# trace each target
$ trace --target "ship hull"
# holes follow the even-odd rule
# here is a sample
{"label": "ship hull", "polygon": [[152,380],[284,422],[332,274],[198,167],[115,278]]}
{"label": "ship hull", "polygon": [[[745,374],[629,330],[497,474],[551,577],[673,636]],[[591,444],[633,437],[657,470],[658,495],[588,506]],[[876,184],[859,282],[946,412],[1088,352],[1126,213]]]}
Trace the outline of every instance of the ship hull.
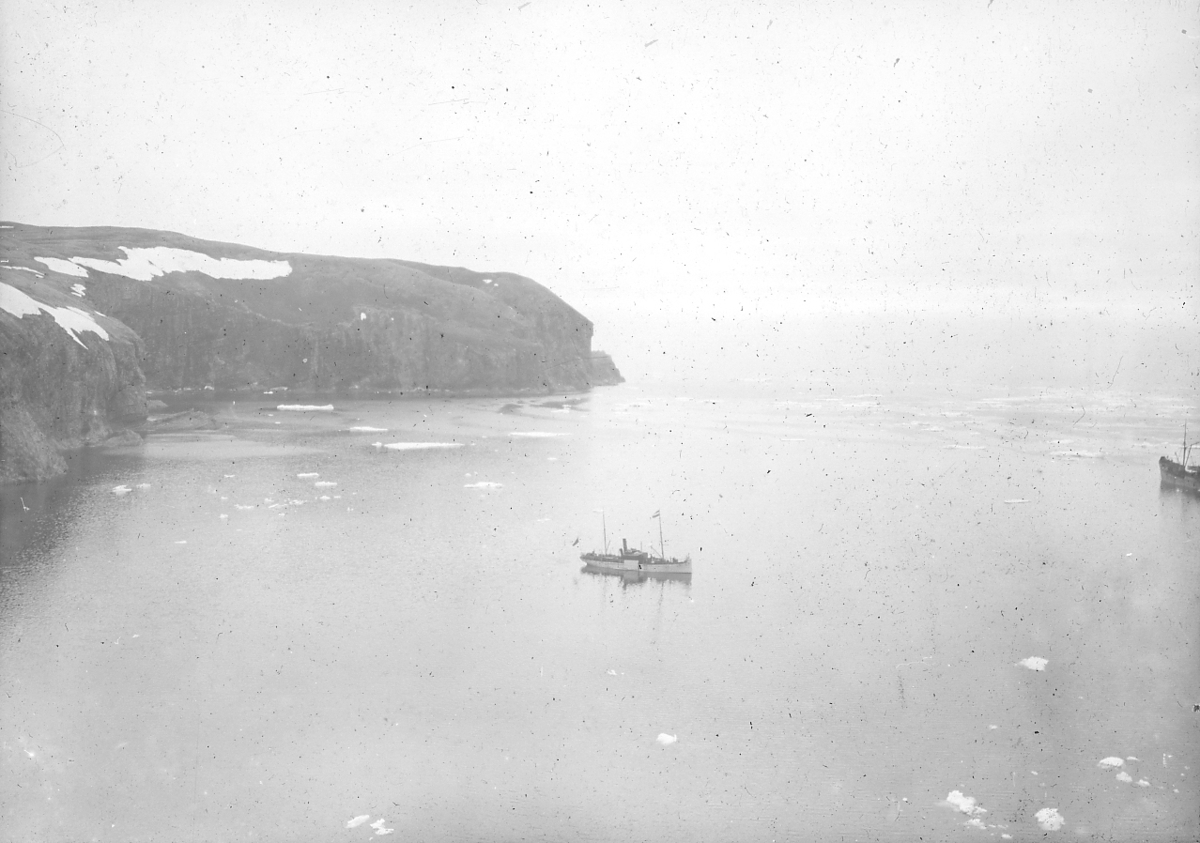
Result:
{"label": "ship hull", "polygon": [[690,561],[675,561],[671,560],[655,561],[651,558],[597,554],[584,554],[580,557],[587,567],[599,571],[615,573],[635,572],[649,575],[662,574],[692,574]]}
{"label": "ship hull", "polygon": [[1200,469],[1188,468],[1165,457],[1161,457],[1159,461],[1161,481],[1162,485],[1195,492],[1200,492]]}

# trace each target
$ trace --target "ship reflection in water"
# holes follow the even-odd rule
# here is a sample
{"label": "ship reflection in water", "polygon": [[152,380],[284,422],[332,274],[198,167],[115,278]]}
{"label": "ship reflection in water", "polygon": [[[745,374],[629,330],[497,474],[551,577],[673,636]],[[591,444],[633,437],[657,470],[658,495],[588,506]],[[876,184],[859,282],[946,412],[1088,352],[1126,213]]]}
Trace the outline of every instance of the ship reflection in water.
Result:
{"label": "ship reflection in water", "polygon": [[580,569],[581,573],[597,576],[620,577],[623,586],[642,584],[647,580],[664,581],[677,581],[690,585],[691,579],[691,572],[671,572],[651,570],[621,570],[587,563]]}

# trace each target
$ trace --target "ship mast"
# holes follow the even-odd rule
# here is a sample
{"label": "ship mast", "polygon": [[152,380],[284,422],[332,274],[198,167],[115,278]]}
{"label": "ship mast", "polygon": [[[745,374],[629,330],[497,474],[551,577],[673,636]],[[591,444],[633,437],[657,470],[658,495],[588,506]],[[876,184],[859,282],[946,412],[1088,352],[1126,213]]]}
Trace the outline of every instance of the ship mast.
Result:
{"label": "ship mast", "polygon": [[662,535],[662,526],[661,528],[662,520],[660,515],[657,520],[659,521],[660,543],[660,558],[666,559],[665,552]]}

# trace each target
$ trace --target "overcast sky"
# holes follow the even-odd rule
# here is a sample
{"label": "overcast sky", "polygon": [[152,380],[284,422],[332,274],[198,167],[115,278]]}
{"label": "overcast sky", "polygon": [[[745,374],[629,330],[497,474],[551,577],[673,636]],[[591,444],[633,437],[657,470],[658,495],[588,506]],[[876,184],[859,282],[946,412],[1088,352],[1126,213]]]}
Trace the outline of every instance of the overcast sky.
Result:
{"label": "overcast sky", "polygon": [[984,290],[991,307],[1017,299],[1130,302],[1134,308],[1169,307],[1196,315],[1195,280],[1200,269],[1199,14],[1195,2],[1063,3],[676,2],[438,0],[434,2],[144,2],[52,3],[29,0],[0,4],[0,140],[4,149],[0,217],[37,224],[142,226],[281,250],[405,258],[532,275],[584,310],[607,297],[697,297],[783,311],[832,298],[868,304],[885,299],[970,307]]}

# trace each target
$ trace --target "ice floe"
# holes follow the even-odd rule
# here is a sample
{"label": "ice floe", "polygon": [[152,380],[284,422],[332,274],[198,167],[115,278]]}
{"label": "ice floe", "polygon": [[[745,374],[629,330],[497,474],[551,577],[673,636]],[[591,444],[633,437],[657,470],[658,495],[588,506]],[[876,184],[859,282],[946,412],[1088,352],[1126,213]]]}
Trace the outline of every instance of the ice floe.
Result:
{"label": "ice floe", "polygon": [[471,484],[465,484],[463,488],[482,489],[494,489],[501,488],[503,484],[487,481],[481,481]]}
{"label": "ice floe", "polygon": [[316,472],[303,472],[296,474],[297,478],[302,479],[313,479],[317,478],[321,475]]}
{"label": "ice floe", "polygon": [[1017,662],[1017,666],[1022,666],[1028,669],[1036,671],[1043,671],[1048,664],[1048,660],[1041,657],[1032,656]]}
{"label": "ice floe", "polygon": [[127,494],[133,490],[129,486],[125,485],[120,485],[113,488],[112,491],[115,494],[119,496]]}
{"label": "ice floe", "polygon": [[1115,778],[1119,781],[1126,783],[1132,783],[1133,781],[1132,776],[1126,771],[1122,770],[1116,774]]}
{"label": "ice floe", "polygon": [[41,263],[51,270],[58,273],[79,277],[89,277],[87,270],[71,261],[58,258],[40,257],[35,257],[34,260]]}
{"label": "ice floe", "polygon": [[677,735],[671,735],[664,733],[660,733],[655,740],[662,746],[670,746],[678,741]]}
{"label": "ice floe", "polygon": [[20,318],[29,315],[36,315],[43,312],[51,316],[63,330],[70,334],[74,341],[83,347],[87,347],[78,336],[82,332],[91,332],[106,340],[110,339],[108,334],[86,311],[73,307],[54,307],[38,301],[22,291],[0,282],[0,309]]}
{"label": "ice floe", "polygon": [[390,834],[394,832],[394,829],[390,828],[385,828],[385,821],[382,817],[370,824],[370,827],[375,828],[375,836],[380,836]]}
{"label": "ice floe", "polygon": [[325,488],[334,487],[339,484],[335,481],[316,481],[313,485],[317,488]]}
{"label": "ice floe", "polygon": [[1140,778],[1136,783],[1139,787],[1150,787],[1150,782],[1144,778]]}
{"label": "ice floe", "polygon": [[354,828],[366,822],[370,817],[369,813],[368,815],[360,815],[351,819],[346,822],[346,828]]}
{"label": "ice floe", "polygon": [[275,408],[280,411],[299,411],[303,412],[324,411],[333,411],[335,407],[331,404],[323,405],[291,404],[281,404]]}
{"label": "ice floe", "polygon": [[1002,503],[1009,504],[1017,504],[1030,503],[1029,499],[1005,499]]}
{"label": "ice floe", "polygon": [[402,451],[415,450],[440,449],[446,449],[463,447],[463,443],[425,442],[406,442],[386,443],[377,442],[372,445],[377,448]]}
{"label": "ice floe", "polygon": [[1062,828],[1065,823],[1065,818],[1059,814],[1057,808],[1048,808],[1041,809],[1035,813],[1035,818],[1041,828],[1047,831],[1056,831]]}
{"label": "ice floe", "polygon": [[1103,758],[1098,762],[1098,766],[1103,769],[1108,770],[1119,768],[1123,766],[1125,762],[1122,758],[1114,756]]}
{"label": "ice floe", "polygon": [[265,280],[283,277],[291,273],[291,266],[287,261],[243,260],[228,258],[214,258],[208,255],[190,250],[167,247],[119,247],[126,256],[116,261],[79,257],[71,259],[74,264],[110,274],[117,274],[144,282],[171,272],[200,272],[213,278],[236,280]]}
{"label": "ice floe", "polygon": [[947,796],[943,804],[944,804],[960,812],[975,817],[987,813],[987,809],[980,806],[975,798],[964,795],[961,791],[953,790]]}
{"label": "ice floe", "polygon": [[568,434],[558,432],[536,431],[513,431],[509,434],[514,437],[527,438],[551,438],[564,436]]}
{"label": "ice floe", "polygon": [[348,429],[352,432],[388,432],[389,429],[369,426],[353,426]]}

